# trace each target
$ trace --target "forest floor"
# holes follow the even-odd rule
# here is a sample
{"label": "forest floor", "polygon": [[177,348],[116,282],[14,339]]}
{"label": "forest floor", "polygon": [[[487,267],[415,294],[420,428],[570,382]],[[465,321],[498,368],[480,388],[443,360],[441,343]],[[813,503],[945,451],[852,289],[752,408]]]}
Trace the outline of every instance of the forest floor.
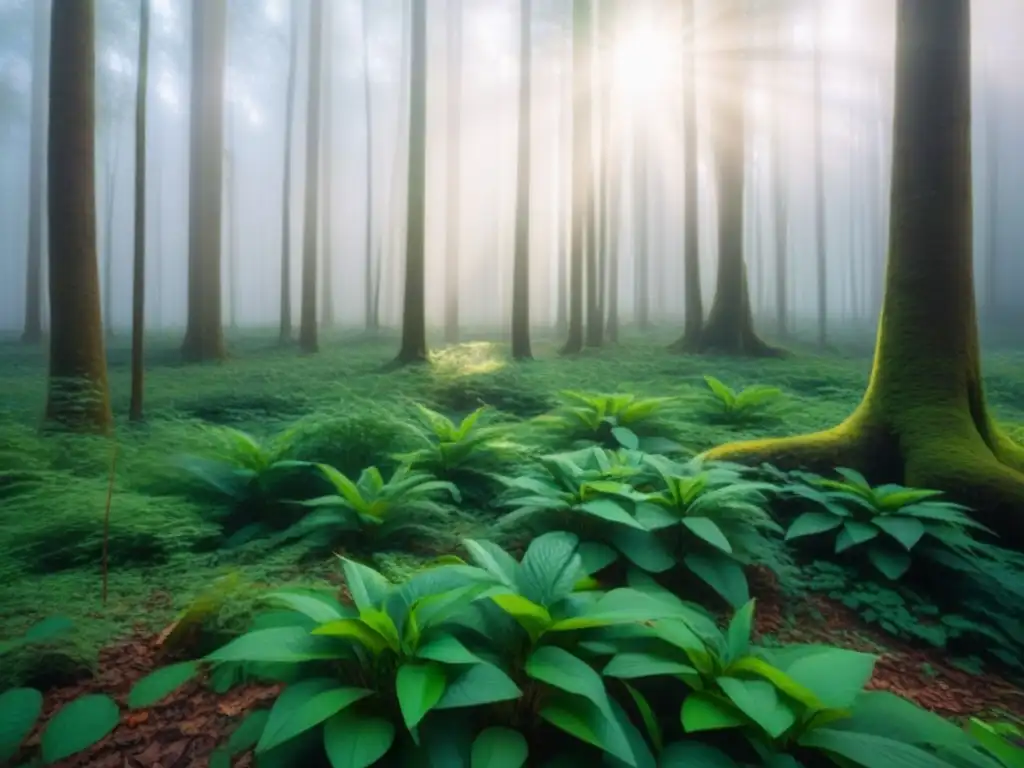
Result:
{"label": "forest floor", "polygon": [[[331,425],[314,438],[330,445],[340,465],[363,466],[373,456],[384,462],[396,445],[391,437],[370,432],[377,414],[407,411],[414,400],[451,415],[464,415],[484,402],[514,419],[527,419],[552,409],[560,390],[633,393],[642,396],[700,397],[707,373],[738,389],[755,383],[779,387],[785,395],[770,416],[742,427],[710,423],[684,408],[671,414],[674,439],[696,452],[735,439],[817,430],[839,422],[860,400],[870,367],[870,342],[820,356],[807,348],[786,359],[753,361],[675,355],[665,349],[670,338],[653,335],[569,359],[559,358],[554,339],[535,342],[536,362],[511,364],[504,344],[485,340],[442,349],[430,365],[382,373],[397,347],[395,338],[325,337],[320,355],[304,356],[255,334],[231,340],[232,358],[223,364],[184,366],[172,339],[153,339],[147,356],[147,421],[139,427],[127,424],[129,354],[126,339],[113,339],[109,350],[112,399],[118,422],[115,440],[40,435],[38,428],[45,397],[45,358],[40,352],[0,341],[0,639],[15,635],[46,616],[62,615],[74,622],[74,631],[57,644],[6,655],[0,669],[0,689],[24,683],[47,690],[47,712],[84,691],[103,691],[123,700],[132,682],[164,661],[166,632],[181,612],[226,576],[235,585],[231,597],[191,640],[187,653],[203,652],[242,628],[261,586],[337,582],[334,563],[302,560],[294,547],[270,551],[257,543],[224,551],[206,502],[174,494],[173,458],[197,449],[206,425],[229,425],[263,439],[298,423]],[[881,654],[872,686],[889,689],[950,717],[977,715],[1024,718],[1024,691],[1008,672],[941,643],[924,643],[909,598],[883,590],[846,590],[826,572],[785,570],[783,578],[757,567],[750,586],[758,599],[757,633],[787,642],[826,642]],[[124,714],[121,726],[95,749],[63,765],[174,767],[201,765],[243,711],[273,696],[273,689],[249,686],[219,697],[196,682],[151,709]],[[987,352],[984,362],[988,399],[998,419],[1015,430],[1024,424],[1024,352]],[[100,561],[112,465],[108,598],[103,603]],[[376,557],[376,567],[398,574],[417,565],[420,555],[390,553]],[[20,481],[34,483],[30,490],[7,496]]]}

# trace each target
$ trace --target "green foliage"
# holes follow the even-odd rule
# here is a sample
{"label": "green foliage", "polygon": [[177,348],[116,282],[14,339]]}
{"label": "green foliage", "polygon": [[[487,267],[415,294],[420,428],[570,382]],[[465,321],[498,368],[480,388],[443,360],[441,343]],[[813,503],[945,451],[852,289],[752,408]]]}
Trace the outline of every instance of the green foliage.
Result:
{"label": "green foliage", "polygon": [[660,453],[680,452],[680,446],[661,437],[667,426],[661,419],[676,399],[668,397],[641,398],[633,394],[601,394],[567,390],[559,393],[566,404],[551,413],[535,418],[535,422],[571,440],[593,442],[606,448],[622,447]]}
{"label": "green foliage", "polygon": [[484,472],[495,467],[500,460],[514,458],[524,450],[509,440],[510,425],[493,424],[487,425],[480,421],[487,410],[486,406],[479,407],[457,423],[445,416],[422,405],[416,404],[419,423],[409,425],[418,443],[423,446],[411,452],[401,454],[397,457],[411,468],[426,470],[440,477],[448,479],[461,472]]}
{"label": "green foliage", "polygon": [[979,743],[984,751],[996,759],[1003,768],[1024,768],[1024,730],[1018,724],[1010,723],[987,723],[976,718],[971,718],[968,725],[968,731]]}
{"label": "green foliage", "polygon": [[[71,701],[53,715],[41,733],[41,755],[43,764],[51,764],[89,748],[110,733],[119,722],[120,712],[116,703],[105,695],[87,695]],[[0,763],[5,763],[18,753],[23,742],[34,729],[43,709],[43,695],[33,688],[12,688],[0,692]],[[61,617],[51,617],[36,624],[19,637],[0,643],[0,658],[19,647],[50,642],[68,632],[72,627],[71,622]]]}
{"label": "green foliage", "polygon": [[705,394],[704,403],[709,415],[718,420],[733,424],[748,423],[762,419],[769,414],[772,408],[777,405],[782,396],[782,391],[777,387],[754,385],[738,391],[731,388],[713,376],[705,375],[704,380],[708,388]]}
{"label": "green foliage", "polygon": [[892,581],[900,579],[911,568],[913,552],[939,547],[959,553],[969,553],[977,547],[968,534],[969,529],[989,532],[987,528],[971,519],[966,507],[938,499],[942,492],[889,484],[872,487],[861,474],[851,469],[839,468],[837,472],[843,480],[827,479],[804,473],[798,473],[799,482],[782,486],[783,494],[811,503],[814,508],[793,520],[786,533],[787,540],[826,534],[835,537],[834,552],[840,554],[849,551],[863,555],[876,571]]}
{"label": "green foliage", "polygon": [[398,468],[387,481],[377,467],[368,467],[353,481],[330,466],[320,464],[318,468],[333,490],[332,494],[296,503],[309,511],[304,518],[277,538],[278,543],[301,538],[316,546],[346,545],[365,552],[400,546],[414,546],[417,540],[440,544],[457,541],[458,528],[471,524],[471,520],[456,509],[440,504],[437,499],[446,496],[457,503],[462,498],[455,485],[426,472],[417,472],[405,466]]}

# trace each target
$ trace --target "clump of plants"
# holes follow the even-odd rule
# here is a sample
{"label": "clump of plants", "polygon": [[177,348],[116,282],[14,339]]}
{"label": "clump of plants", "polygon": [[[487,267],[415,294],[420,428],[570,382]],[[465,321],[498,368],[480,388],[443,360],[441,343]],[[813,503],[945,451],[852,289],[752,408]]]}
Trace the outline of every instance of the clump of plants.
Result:
{"label": "clump of plants", "polygon": [[670,428],[664,419],[676,399],[668,397],[641,398],[633,394],[602,394],[566,390],[559,394],[565,403],[553,412],[536,418],[534,422],[567,440],[579,443],[595,443],[604,448],[612,449],[620,447],[652,453],[678,453],[682,447],[667,438]]}
{"label": "clump of plants", "polygon": [[1024,768],[1024,729],[1017,723],[1004,722],[988,723],[976,718],[971,718],[967,727],[970,734],[981,744],[982,748],[996,760],[1002,768]]}
{"label": "clump of plants", "polygon": [[748,424],[762,420],[771,415],[782,399],[782,391],[775,387],[755,385],[739,390],[735,390],[713,376],[705,375],[704,379],[707,386],[702,402],[704,412],[710,420],[734,425]]}

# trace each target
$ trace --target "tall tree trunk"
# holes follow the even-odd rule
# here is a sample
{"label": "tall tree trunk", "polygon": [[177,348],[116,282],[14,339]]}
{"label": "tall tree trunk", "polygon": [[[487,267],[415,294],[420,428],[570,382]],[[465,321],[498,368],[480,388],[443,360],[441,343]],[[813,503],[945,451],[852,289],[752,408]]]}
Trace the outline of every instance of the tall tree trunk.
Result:
{"label": "tall tree trunk", "polygon": [[[112,132],[108,142],[106,178],[105,222],[103,235],[104,249],[104,262],[103,317],[107,336],[114,336],[113,319],[113,277],[114,207],[116,202],[117,172],[119,164],[120,143]],[[114,125],[107,130],[114,131]]]}
{"label": "tall tree trunk", "polygon": [[324,0],[311,0],[309,26],[308,92],[306,123],[306,165],[304,223],[301,320],[299,344],[304,352],[312,353],[318,351],[317,282],[318,264],[318,224],[320,179],[322,68]]}
{"label": "tall tree trunk", "polygon": [[289,51],[290,59],[286,90],[283,188],[282,199],[282,231],[280,273],[280,302],[279,341],[283,344],[290,342],[292,334],[291,244],[292,238],[291,211],[293,195],[292,182],[293,129],[295,120],[296,78],[298,63],[298,36],[299,8],[294,3],[290,5]]}
{"label": "tall tree trunk", "polygon": [[227,244],[229,264],[229,278],[230,310],[229,321],[231,329],[236,330],[239,324],[240,287],[239,240],[239,229],[237,219],[237,194],[238,190],[237,175],[238,170],[235,131],[235,105],[226,103],[225,108],[226,129],[225,176],[225,194],[228,217]]}
{"label": "tall tree trunk", "polygon": [[446,343],[456,343],[459,338],[459,306],[461,226],[461,163],[462,57],[462,0],[448,0],[447,81],[447,118],[448,124],[447,153],[445,296],[444,334]]}
{"label": "tall tree trunk", "polygon": [[193,0],[192,11],[193,52],[191,94],[191,132],[190,175],[188,324],[182,350],[184,359],[195,362],[224,359],[225,354],[222,326],[221,242],[223,174],[225,56],[226,50],[226,0]]}
{"label": "tall tree trunk", "polygon": [[[398,279],[383,280],[383,274],[389,263],[394,265],[396,273],[401,262],[405,261],[404,249],[408,226],[407,202],[408,190],[402,183],[403,171],[408,182],[409,167],[412,49],[412,22],[409,3],[403,2],[401,6],[402,41],[398,93],[398,114],[389,188],[387,192],[390,202],[388,212],[388,225],[382,236],[386,241],[386,249],[378,260],[375,305],[379,324],[384,286],[388,286],[393,299],[404,291],[404,283]],[[401,307],[397,313],[401,318]]]}
{"label": "tall tree trunk", "polygon": [[153,235],[150,250],[153,256],[152,262],[155,267],[155,280],[148,283],[153,287],[152,318],[153,324],[157,329],[162,329],[164,325],[163,280],[164,275],[163,252],[163,161],[158,157],[155,167],[154,182],[152,186],[154,194],[153,217]]}
{"label": "tall tree trunk", "polygon": [[54,4],[51,15],[48,156],[47,161],[50,252],[49,286],[50,306],[49,378],[46,411],[46,420],[72,430],[105,433],[112,427],[100,304],[96,240],[94,168],[95,82],[95,10],[93,0],[62,0]]}
{"label": "tall tree trunk", "polygon": [[[789,299],[788,230],[789,226],[788,181],[786,170],[784,111],[781,107],[779,97],[772,100],[771,151],[775,243],[775,294],[776,336],[781,340],[789,337]],[[788,70],[781,60],[776,66],[776,83],[784,82]],[[781,45],[789,33],[788,23],[780,23],[778,33],[778,40]]]}
{"label": "tall tree trunk", "polygon": [[38,344],[42,338],[42,288],[43,232],[45,224],[45,202],[43,198],[43,182],[46,171],[47,101],[47,62],[48,36],[50,32],[50,3],[45,0],[35,0],[33,8],[33,45],[29,190],[28,242],[26,257],[25,311],[22,341],[27,344]]}
{"label": "tall tree trunk", "polygon": [[604,328],[603,303],[606,262],[606,248],[604,235],[605,209],[607,203],[606,182],[608,124],[610,120],[609,90],[610,78],[607,71],[607,57],[602,54],[605,49],[605,40],[610,31],[608,20],[610,4],[602,3],[595,8],[597,22],[591,24],[590,51],[598,50],[597,60],[591,64],[591,77],[597,79],[592,85],[592,92],[596,98],[591,99],[592,138],[597,145],[597,161],[592,173],[592,182],[589,189],[588,222],[587,313],[586,344],[589,348],[602,346]]}
{"label": "tall tree trunk", "polygon": [[130,420],[136,422],[143,419],[145,306],[146,269],[146,141],[150,19],[150,0],[141,0],[136,107],[135,140],[135,200],[132,333]]}
{"label": "tall tree trunk", "polygon": [[411,36],[408,182],[407,193],[406,257],[401,348],[395,361],[402,364],[426,361],[427,353],[425,311],[425,232],[427,81],[427,17],[426,0],[412,0],[412,27]]}
{"label": "tall tree trunk", "polygon": [[1000,545],[1020,550],[1024,545],[1020,511],[1024,506],[1024,451],[1001,432],[987,411],[981,377],[972,265],[970,0],[902,0],[897,7],[896,67],[892,193],[886,285],[873,370],[862,403],[846,421],[830,430],[807,436],[735,444],[710,451],[705,457],[827,472],[838,466],[860,469],[872,483],[895,483],[947,492],[950,498],[973,509],[973,516],[1000,535]]}
{"label": "tall tree trunk", "polygon": [[334,217],[332,194],[334,177],[333,166],[333,114],[334,64],[333,49],[334,29],[332,5],[329,0],[324,8],[324,29],[327,36],[327,44],[323,52],[324,66],[323,111],[323,131],[322,146],[324,170],[322,188],[321,225],[322,229],[321,242],[322,273],[321,278],[322,321],[325,327],[332,328],[335,324],[332,238]]}
{"label": "tall tree trunk", "polygon": [[[376,330],[380,324],[375,297],[380,294],[375,291],[374,282],[373,234],[374,228],[374,194],[373,171],[374,167],[373,116],[372,94],[369,64],[369,0],[361,0],[361,22],[363,39],[362,54],[364,110],[366,141],[365,191],[367,204],[364,234],[364,323],[366,330]],[[377,264],[378,276],[380,271],[380,263],[378,259]]]}
{"label": "tall tree trunk", "polygon": [[650,296],[649,193],[649,167],[647,145],[647,137],[643,122],[634,117],[633,124],[633,168],[634,202],[633,228],[635,253],[634,260],[635,267],[634,284],[635,297],[634,301],[637,325],[642,330],[648,330],[651,324],[650,309]]}
{"label": "tall tree trunk", "polygon": [[568,329],[568,274],[569,246],[567,239],[571,229],[572,203],[571,164],[572,158],[571,145],[572,129],[566,130],[566,112],[573,107],[573,77],[571,73],[572,49],[571,41],[567,46],[567,50],[561,73],[557,103],[556,140],[556,216],[556,306],[555,329],[558,334],[565,334]]}
{"label": "tall tree trunk", "polygon": [[584,339],[583,316],[583,281],[586,226],[591,176],[591,61],[590,48],[591,0],[573,0],[573,118],[572,165],[573,169],[571,255],[569,297],[568,338],[562,349],[562,354],[574,354],[582,351]]}
{"label": "tall tree trunk", "polygon": [[685,0],[683,6],[684,33],[687,38],[683,47],[684,67],[682,75],[683,80],[684,180],[684,243],[685,317],[683,334],[673,347],[683,351],[693,351],[698,346],[704,319],[700,267],[697,132],[696,62],[694,53],[696,21],[695,0]]}
{"label": "tall tree trunk", "polygon": [[982,303],[983,315],[989,322],[999,317],[998,283],[999,277],[999,218],[1000,208],[999,199],[1000,176],[999,135],[999,122],[1000,114],[998,94],[993,95],[994,86],[990,84],[986,96],[985,144],[986,148],[985,162],[986,188],[985,200],[986,206],[985,237],[986,247],[984,259],[984,289]]}
{"label": "tall tree trunk", "polygon": [[828,343],[828,304],[827,237],[825,219],[824,178],[824,153],[822,131],[822,114],[823,110],[822,83],[823,16],[821,3],[814,3],[815,21],[813,67],[813,95],[812,148],[814,167],[815,207],[815,230],[817,269],[818,345],[823,347]]}
{"label": "tall tree trunk", "polygon": [[512,309],[511,346],[513,358],[519,360],[531,358],[530,333],[530,264],[530,198],[531,176],[531,143],[532,45],[531,24],[532,0],[520,0],[520,67],[516,198]]}
{"label": "tall tree trunk", "polygon": [[608,240],[608,294],[606,336],[609,342],[616,343],[619,339],[619,265],[622,201],[622,166],[624,154],[621,150],[621,143],[617,143],[611,152],[610,159],[609,185]]}

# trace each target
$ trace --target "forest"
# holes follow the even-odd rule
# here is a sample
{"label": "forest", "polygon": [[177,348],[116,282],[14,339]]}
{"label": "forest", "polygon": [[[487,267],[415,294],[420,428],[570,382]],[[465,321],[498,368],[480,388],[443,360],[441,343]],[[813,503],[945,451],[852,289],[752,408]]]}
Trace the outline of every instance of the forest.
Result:
{"label": "forest", "polygon": [[1024,768],[1024,313],[1018,293],[1024,274],[1024,156],[1014,144],[1024,125],[1019,0],[0,0],[0,767],[209,768],[549,768],[590,764],[638,768]]}

